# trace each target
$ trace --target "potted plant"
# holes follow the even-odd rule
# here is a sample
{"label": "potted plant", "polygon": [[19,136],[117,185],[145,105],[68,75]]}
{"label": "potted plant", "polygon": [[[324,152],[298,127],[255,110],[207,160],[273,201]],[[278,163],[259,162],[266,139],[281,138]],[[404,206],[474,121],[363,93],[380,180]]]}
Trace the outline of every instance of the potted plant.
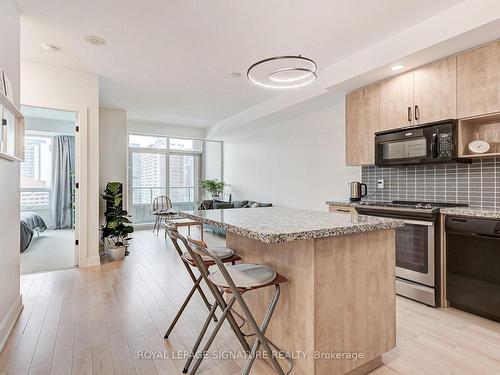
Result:
{"label": "potted plant", "polygon": [[220,181],[217,179],[208,179],[200,182],[200,187],[204,189],[211,194],[212,198],[219,197],[223,190],[225,186],[230,186],[223,182],[224,181]]}
{"label": "potted plant", "polygon": [[108,182],[105,190],[102,196],[106,203],[106,210],[104,214],[106,219],[106,223],[102,228],[102,237],[107,245],[107,254],[114,260],[123,260],[130,240],[129,235],[135,230],[130,224],[131,222],[127,211],[122,209],[122,194],[121,183],[117,182]]}

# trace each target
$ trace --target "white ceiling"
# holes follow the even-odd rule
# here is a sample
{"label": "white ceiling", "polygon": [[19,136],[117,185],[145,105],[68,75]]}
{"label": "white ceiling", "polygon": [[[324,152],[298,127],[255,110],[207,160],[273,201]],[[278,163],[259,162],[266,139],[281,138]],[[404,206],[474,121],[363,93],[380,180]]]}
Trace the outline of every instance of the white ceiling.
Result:
{"label": "white ceiling", "polygon": [[[22,17],[21,48],[22,59],[63,66],[95,73],[100,76],[100,101],[102,106],[128,110],[129,118],[205,127],[220,122],[254,106],[271,100],[283,92],[253,86],[246,79],[245,74],[249,64],[267,57],[286,54],[301,54],[317,61],[320,74],[329,66],[460,2],[459,0],[380,0],[376,1],[360,0],[341,1],[337,0],[261,0],[245,1],[223,0],[200,1],[186,0],[84,0],[17,0]],[[108,42],[105,46],[97,47],[86,43],[83,37],[90,34],[100,36]],[[42,43],[54,43],[61,48],[60,53],[43,52]],[[242,78],[231,78],[231,72],[241,72]]]}

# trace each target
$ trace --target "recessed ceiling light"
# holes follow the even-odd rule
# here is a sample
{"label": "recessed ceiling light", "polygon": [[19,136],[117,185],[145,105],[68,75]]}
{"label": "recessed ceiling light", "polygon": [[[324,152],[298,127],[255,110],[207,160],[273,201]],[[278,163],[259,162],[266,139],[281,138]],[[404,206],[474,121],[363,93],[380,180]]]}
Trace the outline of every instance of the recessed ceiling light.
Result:
{"label": "recessed ceiling light", "polygon": [[403,65],[399,64],[393,66],[390,68],[394,71],[397,71],[403,69],[404,67]]}
{"label": "recessed ceiling light", "polygon": [[231,77],[236,78],[238,78],[242,76],[242,74],[238,72],[232,72],[231,75]]}
{"label": "recessed ceiling light", "polygon": [[93,35],[89,35],[85,37],[85,40],[89,43],[93,45],[100,46],[105,44],[106,42],[103,38]]}
{"label": "recessed ceiling light", "polygon": [[57,46],[53,44],[47,43],[43,43],[42,45],[43,49],[47,52],[55,52],[59,51],[60,48]]}

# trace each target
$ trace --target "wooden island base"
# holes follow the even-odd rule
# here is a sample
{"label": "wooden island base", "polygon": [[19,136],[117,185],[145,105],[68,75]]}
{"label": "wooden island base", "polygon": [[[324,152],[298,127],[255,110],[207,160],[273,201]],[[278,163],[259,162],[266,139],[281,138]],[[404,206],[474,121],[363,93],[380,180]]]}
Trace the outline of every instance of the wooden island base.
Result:
{"label": "wooden island base", "polygon": [[[267,333],[268,337],[279,347],[294,356],[294,374],[310,375],[365,374],[381,365],[381,355],[395,347],[395,238],[394,229],[382,230],[315,239],[291,241],[269,244],[234,233],[227,232],[227,246],[235,249],[245,262],[266,264],[290,280],[282,288],[281,297]],[[273,292],[271,287],[243,295],[260,323]],[[342,353],[346,355],[355,353],[364,356],[356,360],[331,358]]]}

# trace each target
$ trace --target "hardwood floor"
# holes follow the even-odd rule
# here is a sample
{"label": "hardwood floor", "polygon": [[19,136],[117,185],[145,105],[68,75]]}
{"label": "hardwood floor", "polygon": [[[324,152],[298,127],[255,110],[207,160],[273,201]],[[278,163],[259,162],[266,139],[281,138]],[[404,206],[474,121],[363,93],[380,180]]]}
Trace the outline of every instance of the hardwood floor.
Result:
{"label": "hardwood floor", "polygon": [[[164,333],[192,284],[170,243],[166,246],[162,235],[157,237],[149,231],[137,231],[129,255],[124,262],[115,262],[88,269],[74,269],[23,276],[21,281],[24,309],[0,357],[0,374],[167,374],[181,374],[185,359],[172,355],[189,350],[206,315],[206,308],[197,294],[180,320],[169,340],[163,341]],[[445,374],[500,374],[500,324],[453,309],[433,309],[403,298],[397,298],[397,348],[383,356],[384,366],[371,373],[380,375]],[[198,373],[204,375],[239,374],[244,361],[240,358],[227,360],[209,358],[204,361]],[[239,344],[228,326],[224,328],[214,343],[213,350],[240,350]],[[257,361],[251,374],[275,374],[265,363]],[[208,243],[220,244],[221,238],[206,234]],[[147,351],[156,355],[154,359],[142,359],[141,354]]]}

